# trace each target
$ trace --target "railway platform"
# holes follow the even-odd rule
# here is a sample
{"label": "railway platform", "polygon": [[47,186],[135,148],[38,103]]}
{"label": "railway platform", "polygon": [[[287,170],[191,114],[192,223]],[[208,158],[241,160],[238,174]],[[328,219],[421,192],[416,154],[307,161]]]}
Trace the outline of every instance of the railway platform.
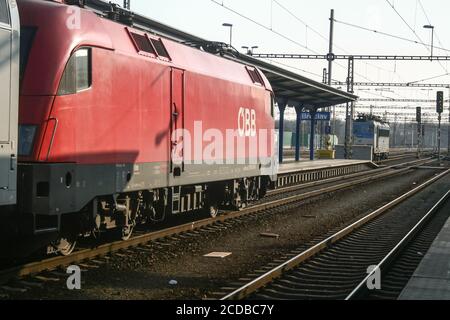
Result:
{"label": "railway platform", "polygon": [[334,169],[358,166],[375,166],[371,161],[349,160],[318,160],[312,161],[308,160],[295,162],[297,161],[292,159],[288,159],[284,163],[280,164],[279,171],[277,171],[281,174],[304,171],[319,170]]}
{"label": "railway platform", "polygon": [[421,263],[410,280],[408,284],[401,294],[398,300],[450,300],[450,217],[441,231],[424,257]]}
{"label": "railway platform", "polygon": [[302,161],[287,160],[287,161],[279,166],[278,173],[277,188],[302,183],[306,183],[328,179],[357,173],[370,170],[378,167],[375,164],[369,161],[351,160],[330,160]]}

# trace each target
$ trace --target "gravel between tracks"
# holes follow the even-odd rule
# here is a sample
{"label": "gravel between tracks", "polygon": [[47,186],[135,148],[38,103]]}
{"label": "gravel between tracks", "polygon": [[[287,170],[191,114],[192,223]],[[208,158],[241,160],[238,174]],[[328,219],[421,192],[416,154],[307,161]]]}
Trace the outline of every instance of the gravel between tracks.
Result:
{"label": "gravel between tracks", "polygon": [[[299,208],[253,221],[245,225],[240,225],[227,229],[165,246],[153,245],[144,252],[137,249],[121,254],[114,254],[108,259],[97,259],[106,262],[96,269],[90,269],[82,275],[82,291],[67,291],[64,277],[58,282],[48,282],[41,288],[33,288],[24,293],[8,293],[2,298],[19,299],[201,299],[209,297],[212,292],[234,280],[238,279],[297,248],[301,245],[338,227],[346,225],[356,220],[362,215],[374,210],[436,174],[434,170],[417,170],[412,173],[375,182],[344,191],[329,194],[303,204]],[[202,255],[215,251],[231,252],[232,255],[224,259],[206,258]],[[280,234],[280,239],[260,237],[265,232]],[[169,285],[170,280],[178,281],[176,285]]]}

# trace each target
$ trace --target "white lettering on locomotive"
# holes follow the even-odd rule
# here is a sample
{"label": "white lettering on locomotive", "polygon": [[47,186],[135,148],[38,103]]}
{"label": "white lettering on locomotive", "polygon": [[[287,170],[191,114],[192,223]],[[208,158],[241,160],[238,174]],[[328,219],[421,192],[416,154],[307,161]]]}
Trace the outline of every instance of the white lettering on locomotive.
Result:
{"label": "white lettering on locomotive", "polygon": [[66,11],[68,16],[68,17],[66,21],[66,27],[70,30],[77,30],[81,29],[81,9],[77,7],[69,6]]}
{"label": "white lettering on locomotive", "polygon": [[238,126],[239,136],[242,137],[255,137],[257,133],[256,115],[256,111],[254,109],[244,108],[240,108],[238,116]]}

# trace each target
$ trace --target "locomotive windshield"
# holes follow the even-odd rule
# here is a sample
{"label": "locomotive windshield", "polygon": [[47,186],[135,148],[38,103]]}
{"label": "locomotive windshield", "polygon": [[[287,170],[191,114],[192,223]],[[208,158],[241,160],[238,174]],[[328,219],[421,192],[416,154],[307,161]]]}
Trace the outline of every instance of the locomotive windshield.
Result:
{"label": "locomotive windshield", "polygon": [[76,51],[71,57],[67,64],[59,86],[58,95],[65,95],[74,94],[80,91],[87,89],[91,86],[91,50],[88,48],[83,48]]}
{"label": "locomotive windshield", "polygon": [[28,60],[29,54],[31,50],[35,36],[37,28],[33,27],[22,27],[21,29],[20,42],[20,80],[22,80],[25,73],[26,68]]}
{"label": "locomotive windshield", "polygon": [[359,138],[363,138],[370,139],[372,136],[373,138],[374,131],[374,127],[373,123],[365,122],[355,122],[353,132],[354,130],[354,135]]}
{"label": "locomotive windshield", "polygon": [[379,133],[378,133],[380,137],[390,137],[390,132],[389,128],[380,128],[379,131]]}

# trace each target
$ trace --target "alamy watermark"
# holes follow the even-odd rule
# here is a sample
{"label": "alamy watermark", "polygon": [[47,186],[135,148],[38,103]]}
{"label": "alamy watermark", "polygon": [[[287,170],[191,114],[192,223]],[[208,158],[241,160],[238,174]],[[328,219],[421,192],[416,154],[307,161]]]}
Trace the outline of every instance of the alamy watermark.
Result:
{"label": "alamy watermark", "polygon": [[66,13],[68,14],[68,17],[66,21],[66,27],[70,30],[77,30],[81,29],[81,8],[73,6],[69,6],[67,9]]}
{"label": "alamy watermark", "polygon": [[370,290],[381,290],[381,271],[379,267],[375,265],[371,266],[368,266],[367,273],[369,276],[367,280],[367,288]]}
{"label": "alamy watermark", "polygon": [[72,265],[67,268],[66,273],[70,275],[66,281],[67,289],[72,291],[75,290],[81,290],[81,271],[80,267],[75,265]]}
{"label": "alamy watermark", "polygon": [[174,130],[171,136],[172,150],[172,160],[175,165],[189,164],[198,165],[256,165],[261,164],[261,169],[264,174],[272,174],[278,165],[276,153],[277,138],[274,130],[262,129],[250,129],[250,131],[237,129],[229,129],[223,130],[212,128],[204,129],[202,121],[194,121],[193,130],[183,129],[178,129]]}

